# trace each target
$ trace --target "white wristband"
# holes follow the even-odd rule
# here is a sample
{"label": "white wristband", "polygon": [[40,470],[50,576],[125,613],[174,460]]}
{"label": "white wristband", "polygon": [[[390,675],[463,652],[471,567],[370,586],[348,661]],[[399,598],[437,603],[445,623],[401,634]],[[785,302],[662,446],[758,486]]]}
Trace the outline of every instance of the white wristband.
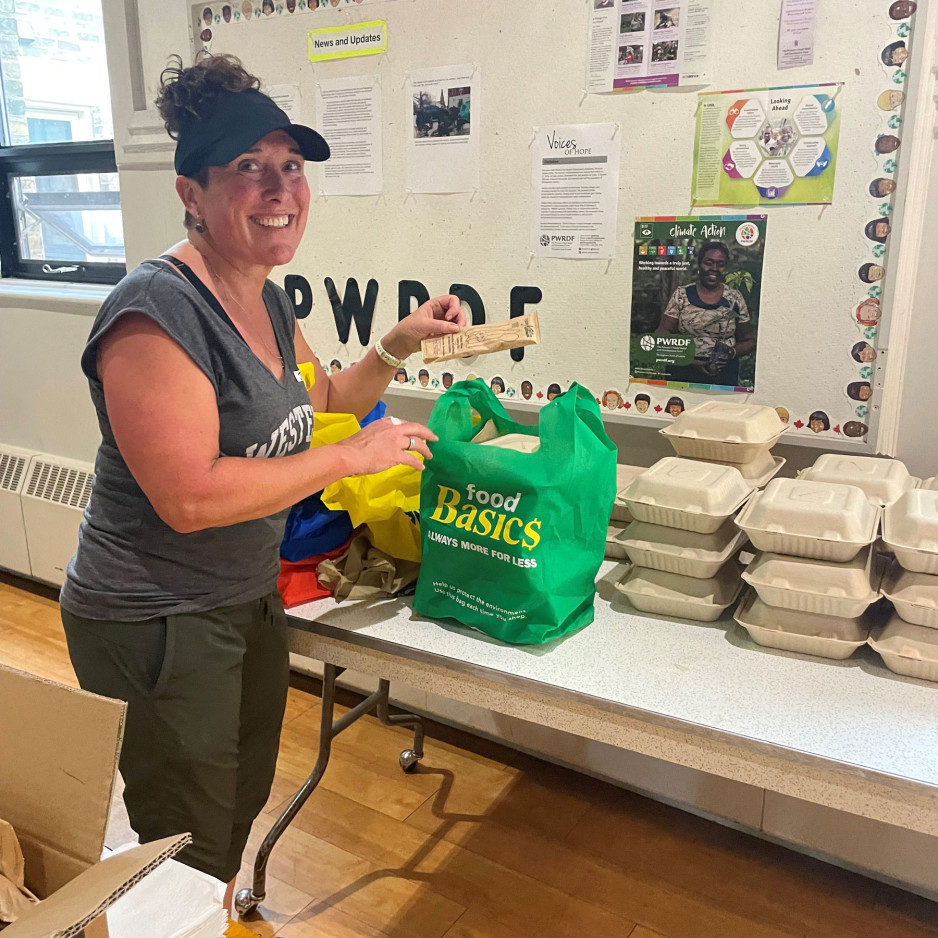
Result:
{"label": "white wristband", "polygon": [[389,366],[396,369],[401,368],[404,364],[406,360],[397,358],[389,353],[384,347],[380,339],[375,342],[374,348],[377,354],[380,359]]}

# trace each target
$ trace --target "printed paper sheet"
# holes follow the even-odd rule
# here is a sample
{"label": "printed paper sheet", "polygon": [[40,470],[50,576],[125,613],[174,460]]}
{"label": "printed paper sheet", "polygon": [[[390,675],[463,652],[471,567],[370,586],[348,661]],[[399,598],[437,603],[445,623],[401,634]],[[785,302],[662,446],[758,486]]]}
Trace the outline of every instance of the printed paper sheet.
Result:
{"label": "printed paper sheet", "polygon": [[708,78],[710,46],[710,0],[592,0],[593,7],[590,23],[590,45],[587,90],[598,93],[647,87],[672,87],[704,83]]}
{"label": "printed paper sheet", "polygon": [[474,65],[457,65],[416,70],[410,73],[408,81],[406,129],[408,151],[407,190],[416,193],[446,193],[472,191],[479,189],[480,118],[479,109],[480,71]]}
{"label": "printed paper sheet", "polygon": [[613,258],[615,253],[621,135],[615,123],[557,125],[536,128],[532,151],[532,184],[531,253],[541,257],[585,258]]}

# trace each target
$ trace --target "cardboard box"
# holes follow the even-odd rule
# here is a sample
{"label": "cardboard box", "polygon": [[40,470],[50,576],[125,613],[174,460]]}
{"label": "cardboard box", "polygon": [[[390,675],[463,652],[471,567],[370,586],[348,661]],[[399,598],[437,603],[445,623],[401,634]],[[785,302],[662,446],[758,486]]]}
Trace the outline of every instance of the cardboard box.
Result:
{"label": "cardboard box", "polygon": [[13,825],[24,853],[26,886],[44,901],[2,932],[4,938],[69,938],[84,933],[90,938],[107,934],[104,918],[99,918],[106,908],[162,862],[179,851],[191,838],[186,834],[149,843],[100,861],[122,737],[126,704],[61,685],[0,665],[0,816]]}

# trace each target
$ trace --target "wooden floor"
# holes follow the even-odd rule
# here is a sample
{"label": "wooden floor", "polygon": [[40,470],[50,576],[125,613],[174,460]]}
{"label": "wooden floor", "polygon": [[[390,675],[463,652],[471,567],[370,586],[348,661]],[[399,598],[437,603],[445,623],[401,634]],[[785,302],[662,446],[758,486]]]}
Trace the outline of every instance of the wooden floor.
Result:
{"label": "wooden floor", "polygon": [[[337,739],[325,779],[271,855],[267,897],[258,917],[241,923],[257,935],[310,938],[672,938],[938,938],[938,905],[572,772],[442,727],[431,727],[424,761],[415,775],[404,776],[396,761],[410,736],[365,717]],[[0,662],[74,685],[53,594],[0,574]],[[320,707],[318,697],[295,688],[290,693],[277,776],[268,806],[255,826],[239,886],[247,883],[254,851],[279,810],[309,772],[315,759]]]}

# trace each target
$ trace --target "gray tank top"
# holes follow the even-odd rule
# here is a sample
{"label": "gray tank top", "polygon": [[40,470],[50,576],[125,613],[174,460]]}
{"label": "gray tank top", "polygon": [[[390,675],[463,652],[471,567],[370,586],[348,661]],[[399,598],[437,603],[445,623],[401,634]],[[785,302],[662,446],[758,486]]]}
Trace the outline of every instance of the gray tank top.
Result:
{"label": "gray tank top", "polygon": [[81,359],[102,435],[95,463],[95,484],[80,528],[78,552],[69,564],[60,604],[72,614],[91,619],[136,621],[169,614],[198,612],[257,599],[274,589],[279,571],[279,552],[287,511],[261,519],[184,534],[174,531],[159,518],[122,458],[109,424],[102,384],[97,375],[96,358],[100,338],[125,312],[138,311],[152,318],[182,347],[214,386],[220,422],[219,451],[222,456],[269,458],[293,454],[310,446],[314,413],[295,359],[293,340],[295,321],[292,306],[284,291],[268,281],[262,290],[284,365],[283,379],[279,382],[229,323],[182,277],[162,260],[144,261],[115,287],[99,311]]}

